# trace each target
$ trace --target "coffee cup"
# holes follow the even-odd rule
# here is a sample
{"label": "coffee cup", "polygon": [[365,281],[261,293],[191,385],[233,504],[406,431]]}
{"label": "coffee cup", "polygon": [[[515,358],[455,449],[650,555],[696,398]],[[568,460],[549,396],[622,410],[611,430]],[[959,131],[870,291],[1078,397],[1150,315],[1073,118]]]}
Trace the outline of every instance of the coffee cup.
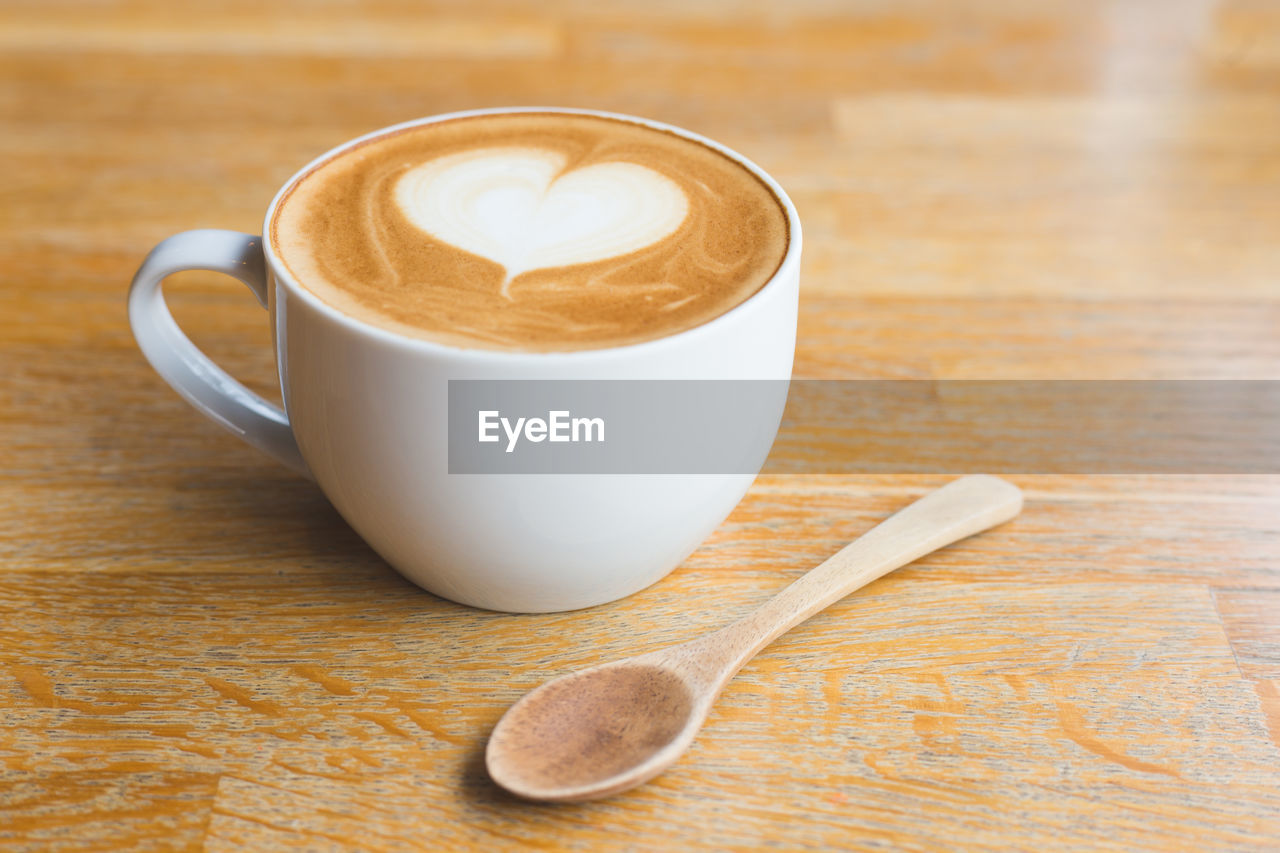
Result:
{"label": "coffee cup", "polygon": [[[801,233],[795,208],[777,183],[749,160],[708,138],[658,122],[597,111],[550,108],[511,108],[451,113],[378,130],[325,152],[289,179],[267,208],[262,237],[225,230],[191,230],[161,241],[139,268],[129,294],[129,317],[140,348],[157,372],[197,410],[317,485],[352,528],[397,571],[432,593],[473,607],[512,612],[567,611],[615,600],[653,584],[682,562],[737,505],[758,472],[451,474],[449,460],[449,385],[457,381],[788,380],[795,344]],[[268,312],[284,409],[245,388],[198,350],[180,330],[165,305],[160,285],[169,274],[194,269],[221,272],[243,281]],[[707,157],[723,160],[724,180],[764,190],[784,231],[774,259],[752,260],[748,272],[760,279],[743,292],[708,300],[712,278],[763,239],[742,232],[743,203],[714,207],[723,193],[697,198],[687,167],[722,169]],[[396,308],[394,297],[362,290],[382,274],[342,253],[355,272],[329,275],[339,261],[303,262],[294,238],[319,222],[327,230],[312,240],[317,252],[364,229],[384,242],[373,257],[385,262],[393,229],[420,235],[425,249],[405,249],[417,289]],[[385,220],[353,220],[337,201],[306,195],[312,186],[344,191],[345,186],[384,186]],[[440,130],[463,134],[420,163],[381,153],[421,136],[428,148]],[[390,178],[335,179],[325,170],[362,169],[369,160],[394,164]],[[780,397],[754,427],[773,438],[783,411]],[[707,261],[683,285],[695,236]],[[459,282],[438,287],[457,296],[437,297],[433,271],[445,276],[454,263]],[[512,219],[527,207],[546,221],[531,230]],[[671,296],[661,312],[649,310],[673,282],[689,291]],[[291,204],[301,225],[282,236]],[[515,143],[493,135],[511,126]],[[731,269],[725,286],[742,288]]]}

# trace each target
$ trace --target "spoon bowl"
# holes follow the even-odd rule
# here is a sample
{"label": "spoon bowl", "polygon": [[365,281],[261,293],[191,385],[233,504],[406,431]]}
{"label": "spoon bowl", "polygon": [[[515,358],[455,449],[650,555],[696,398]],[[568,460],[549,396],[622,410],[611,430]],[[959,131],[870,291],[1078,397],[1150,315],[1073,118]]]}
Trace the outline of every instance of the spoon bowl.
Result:
{"label": "spoon bowl", "polygon": [[488,743],[486,759],[491,778],[513,793],[531,799],[566,802],[603,796],[637,785],[657,775],[688,747],[701,725],[695,687],[662,662],[632,658],[573,673],[551,681],[526,695],[508,711]]}
{"label": "spoon bowl", "polygon": [[514,794],[532,800],[562,802],[588,800],[619,793],[651,779],[676,760],[692,742],[721,690],[746,662],[777,637],[858,588],[937,549],[1015,517],[1021,511],[1022,495],[1014,485],[993,476],[975,475],[958,479],[906,507],[785,588],[753,613],[717,631],[662,650],[578,671],[545,683],[514,704],[495,727],[486,749],[486,765],[493,780]]}

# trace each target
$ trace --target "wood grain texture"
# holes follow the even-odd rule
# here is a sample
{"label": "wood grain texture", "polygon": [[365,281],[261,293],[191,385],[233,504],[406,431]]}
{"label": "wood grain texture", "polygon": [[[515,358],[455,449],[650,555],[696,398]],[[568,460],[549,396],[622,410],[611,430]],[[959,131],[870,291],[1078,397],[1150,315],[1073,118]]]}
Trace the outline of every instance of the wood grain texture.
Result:
{"label": "wood grain texture", "polygon": [[[272,192],[302,163],[345,138],[409,118],[468,107],[536,103],[616,109],[683,124],[726,142],[770,170],[794,196],[807,232],[796,375],[819,378],[1280,379],[1280,8],[1264,0],[1048,3],[617,2],[214,2],[192,10],[146,0],[14,0],[0,7],[0,154],[6,173],[0,243],[0,850],[682,848],[1273,849],[1280,832],[1280,478],[1259,476],[1013,476],[1028,500],[1019,520],[906,567],[817,616],[754,659],[725,692],[691,751],[660,779],[614,800],[551,809],[514,801],[487,781],[480,758],[487,733],[511,701],[551,675],[684,640],[741,615],[944,476],[762,476],[723,526],[669,578],[627,600],[577,613],[521,617],[478,612],[434,598],[398,577],[347,528],[319,493],[198,417],[149,370],[127,331],[124,288],[147,249],[170,232],[200,226],[256,231]],[[239,284],[192,272],[170,283],[175,313],[196,342],[253,388],[271,394],[275,381],[264,315]]]}

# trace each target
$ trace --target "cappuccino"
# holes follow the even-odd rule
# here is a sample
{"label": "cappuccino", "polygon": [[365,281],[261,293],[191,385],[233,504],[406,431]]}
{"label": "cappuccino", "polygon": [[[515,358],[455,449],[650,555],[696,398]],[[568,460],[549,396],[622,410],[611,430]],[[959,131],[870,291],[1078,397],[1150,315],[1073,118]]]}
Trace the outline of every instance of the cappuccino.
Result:
{"label": "cappuccino", "polygon": [[398,333],[463,348],[547,352],[608,348],[664,337],[704,324],[749,298],[775,275],[789,246],[788,218],[782,203],[759,177],[729,156],[696,140],[622,119],[558,112],[517,112],[458,118],[392,131],[341,151],[303,175],[282,199],[270,224],[270,241],[296,282],[342,314]]}

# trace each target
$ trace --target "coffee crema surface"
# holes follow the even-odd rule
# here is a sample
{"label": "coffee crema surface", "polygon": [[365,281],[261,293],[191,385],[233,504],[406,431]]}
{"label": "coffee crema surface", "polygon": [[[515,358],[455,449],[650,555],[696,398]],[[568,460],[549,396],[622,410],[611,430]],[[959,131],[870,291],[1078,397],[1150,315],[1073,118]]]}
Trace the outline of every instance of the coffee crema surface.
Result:
{"label": "coffee crema surface", "polygon": [[656,339],[701,325],[748,299],[776,273],[789,246],[788,218],[780,201],[753,171],[698,141],[624,120],[580,114],[532,112],[464,117],[392,131],[339,153],[304,175],[280,202],[270,226],[272,245],[299,284],[345,315],[398,333],[465,348],[546,352],[605,348]]}

